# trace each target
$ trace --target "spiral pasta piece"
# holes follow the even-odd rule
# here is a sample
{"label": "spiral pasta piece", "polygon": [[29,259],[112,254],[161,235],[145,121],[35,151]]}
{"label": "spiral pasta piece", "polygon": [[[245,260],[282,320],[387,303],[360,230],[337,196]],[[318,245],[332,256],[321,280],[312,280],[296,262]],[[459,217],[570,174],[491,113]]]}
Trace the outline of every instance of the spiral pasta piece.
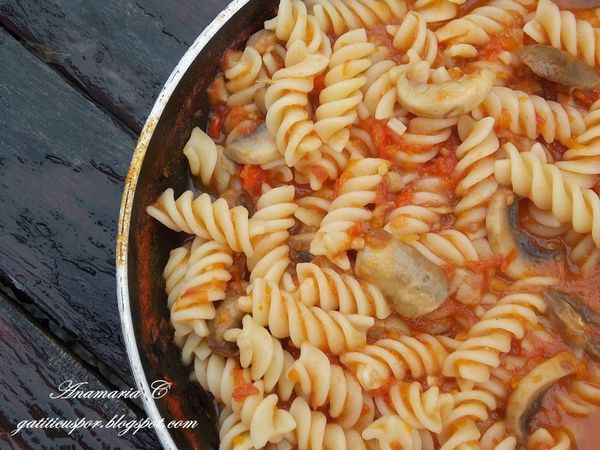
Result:
{"label": "spiral pasta piece", "polygon": [[370,425],[363,431],[362,436],[365,440],[376,440],[379,449],[384,450],[392,450],[398,448],[405,450],[434,450],[435,447],[432,434],[425,430],[418,430],[405,423],[398,415],[388,415],[379,418]]}
{"label": "spiral pasta piece", "polygon": [[[399,25],[388,25],[386,28],[387,32],[393,36],[393,40],[392,44],[394,48],[405,53],[411,50],[417,53],[419,57],[431,65],[437,57],[438,43],[434,32],[428,29],[426,20],[417,12],[410,11],[403,19]],[[405,63],[409,58],[405,55]]]}
{"label": "spiral pasta piece", "polygon": [[337,36],[342,34],[349,30],[360,28],[372,29],[378,25],[390,23],[395,19],[402,19],[406,14],[408,9],[405,0],[306,0],[306,2],[317,19],[322,30],[328,33],[332,33]]}
{"label": "spiral pasta piece", "polygon": [[585,131],[585,122],[582,114],[575,106],[561,104],[535,95],[530,95],[522,91],[496,85],[481,104],[471,112],[473,117],[478,120],[488,116],[509,121],[508,129],[513,133],[534,140],[541,136],[548,144],[557,140],[567,146],[571,139]]}
{"label": "spiral pasta piece", "polygon": [[569,256],[570,260],[579,266],[583,273],[590,273],[600,262],[600,248],[597,248],[591,235],[583,235],[570,230],[565,237],[565,241],[570,247],[570,251]]}
{"label": "spiral pasta piece", "polygon": [[499,354],[509,352],[513,339],[522,339],[527,329],[538,324],[538,314],[542,314],[546,308],[545,302],[539,294],[525,293],[518,293],[505,296],[482,316],[481,320],[470,329],[466,340],[446,359],[443,369],[443,375],[456,377],[475,382],[486,382],[490,377],[490,368],[500,366]]}
{"label": "spiral pasta piece", "polygon": [[301,263],[296,266],[299,285],[299,300],[307,306],[318,306],[325,310],[337,310],[344,314],[357,314],[376,317],[383,320],[391,314],[391,310],[381,292],[376,286],[370,283],[362,282],[353,276],[346,274],[342,274],[330,268],[323,268],[311,263]]}
{"label": "spiral pasta piece", "polygon": [[251,240],[254,248],[253,255],[247,258],[247,264],[250,271],[250,282],[258,278],[262,278],[279,283],[283,274],[287,269],[290,263],[289,254],[289,247],[287,243],[289,236],[288,230],[295,225],[294,214],[299,206],[294,201],[295,187],[291,186],[282,186],[268,190],[258,199],[257,210],[252,219],[264,225],[266,233]]}
{"label": "spiral pasta piece", "polygon": [[182,347],[190,332],[202,337],[209,335],[206,321],[215,318],[215,309],[212,303],[224,299],[227,281],[231,278],[228,270],[232,263],[231,250],[225,245],[213,241],[205,242],[200,238],[196,238],[190,246],[177,249],[172,251],[167,265],[164,272],[164,277],[167,282],[166,290],[171,314],[171,321],[175,329],[175,341]]}
{"label": "spiral pasta piece", "polygon": [[270,20],[267,20],[264,25],[266,30],[274,31],[277,39],[286,43],[288,50],[293,43],[297,41],[302,41],[306,47],[306,51],[310,54],[320,53],[328,58],[331,56],[331,49],[329,39],[320,26],[315,16],[310,14],[305,4],[300,0],[280,0],[278,8],[277,16]]}
{"label": "spiral pasta piece", "polygon": [[254,449],[250,435],[249,429],[242,423],[240,418],[228,407],[223,409],[219,415],[219,438],[220,442],[219,446],[219,450],[252,450]]}
{"label": "spiral pasta piece", "polygon": [[441,393],[436,385],[424,391],[419,382],[398,382],[393,385],[385,396],[378,396],[374,398],[378,411],[384,415],[396,415],[401,418],[403,422],[416,429],[429,431],[437,434],[441,433],[443,421],[452,409],[454,400],[452,395],[447,393]]}
{"label": "spiral pasta piece", "polygon": [[457,230],[449,229],[434,233],[428,233],[421,236],[415,240],[410,240],[405,242],[413,247],[420,253],[436,265],[441,266],[450,263],[458,267],[464,267],[467,262],[480,260],[479,255],[476,248],[471,240],[464,234]]}
{"label": "spiral pasta piece", "polygon": [[[541,210],[530,201],[527,205],[527,209],[530,219],[526,223],[522,224],[525,229],[533,235],[548,238],[556,237],[564,234],[570,231],[571,227],[567,224],[563,224],[555,218],[551,212]],[[592,240],[592,247],[594,250],[595,247]]]}
{"label": "spiral pasta piece", "polygon": [[439,437],[441,445],[440,450],[452,450],[466,448],[477,448],[478,446],[481,433],[477,426],[476,421],[483,421],[488,419],[489,413],[497,408],[497,402],[493,395],[481,390],[475,389],[454,394],[454,409],[445,417],[443,430]]}
{"label": "spiral pasta piece", "polygon": [[309,119],[309,115],[306,109],[308,102],[308,94],[312,91],[314,78],[318,73],[325,69],[328,63],[328,58],[323,55],[308,53],[307,47],[302,40],[295,40],[290,46],[286,55],[286,67],[276,72],[273,76],[273,82],[269,87],[265,95],[265,105],[267,109],[266,124],[269,131],[275,138],[277,148],[284,157],[287,165],[291,167],[303,158],[318,159],[319,149],[322,143],[315,131],[313,121]]}
{"label": "spiral pasta piece", "polygon": [[600,200],[597,194],[591,189],[583,189],[574,181],[568,180],[558,167],[552,164],[545,163],[539,144],[535,144],[529,152],[520,153],[511,143],[504,145],[508,159],[500,160],[495,163],[495,176],[500,184],[512,186],[513,191],[520,196],[529,198],[539,209],[551,211],[556,218],[562,223],[571,223],[575,231],[579,233],[590,233],[597,247],[600,247]]}
{"label": "spiral pasta piece", "polygon": [[178,232],[183,232],[198,236],[204,239],[212,239],[220,243],[229,245],[234,252],[244,252],[247,256],[251,256],[253,252],[251,238],[265,232],[263,225],[256,221],[248,218],[248,210],[241,206],[235,207],[230,209],[225,199],[221,198],[213,202],[208,194],[202,194],[194,199],[193,191],[186,191],[175,201],[173,189],[169,188],[163,192],[154,204],[147,208],[147,213],[167,227]]}
{"label": "spiral pasta piece", "polygon": [[265,85],[264,81],[260,83],[256,83],[263,66],[262,56],[257,49],[249,45],[247,45],[243,52],[235,61],[231,61],[231,66],[225,68],[224,75],[227,80],[225,84],[226,88],[230,94],[227,102],[228,106],[232,106],[250,103],[254,98],[256,90]]}
{"label": "spiral pasta piece", "polygon": [[[600,174],[600,101],[596,101],[584,117],[585,127],[585,131],[575,138],[576,143],[569,148],[562,156],[562,160],[555,163],[561,170],[582,175],[596,175]],[[581,186],[587,188],[591,187],[595,181],[594,177],[590,177],[589,183]]]}
{"label": "spiral pasta piece", "polygon": [[361,89],[366,82],[365,71],[372,65],[369,57],[376,47],[367,41],[367,36],[364,29],[357,29],[346,33],[338,38],[335,43],[324,82],[325,86],[320,95],[320,104],[316,111],[316,117],[315,130],[323,142],[335,151],[340,152],[344,149],[350,137],[349,127],[357,120],[357,106],[361,103],[363,96]]}
{"label": "spiral pasta piece", "polygon": [[453,213],[456,218],[454,225],[456,229],[463,232],[471,239],[483,238],[487,235],[485,224],[488,203],[498,188],[498,184],[494,176],[494,165],[499,147],[499,142],[493,129],[495,121],[491,116],[480,120],[475,123],[469,118],[465,116],[459,123],[459,135],[463,142],[456,148],[456,155],[459,161],[456,167],[456,173],[460,175],[461,179],[454,191],[460,199],[454,208]]}
{"label": "spiral pasta piece", "polygon": [[402,238],[411,235],[420,235],[439,230],[441,223],[442,215],[450,213],[452,209],[445,180],[440,177],[425,177],[415,181],[408,186],[408,190],[410,197],[408,204],[400,206],[392,211],[389,216],[388,223],[383,228],[395,236]]}
{"label": "spiral pasta piece", "polygon": [[329,210],[331,202],[328,198],[331,191],[327,191],[327,194],[322,197],[321,196],[313,195],[301,198],[296,200],[298,207],[294,215],[298,221],[310,227],[318,228]]}
{"label": "spiral pasta piece", "polygon": [[412,9],[419,12],[419,13],[428,23],[432,23],[446,21],[452,19],[457,15],[458,11],[456,3],[448,0],[416,0],[412,5]]}
{"label": "spiral pasta piece", "polygon": [[523,18],[527,12],[527,8],[534,2],[527,0],[493,0],[487,4],[473,9],[469,14],[451,21],[436,30],[435,35],[440,43],[465,44],[480,46],[488,42],[492,36],[503,33],[508,29],[520,27],[523,23]]}
{"label": "spiral pasta piece", "polygon": [[599,48],[600,36],[600,29],[594,28],[589,21],[576,19],[576,15],[569,11],[561,11],[557,5],[549,0],[539,0],[534,18],[526,23],[523,30],[527,35],[540,44],[546,44],[565,51],[582,60],[587,64],[596,68],[600,63],[600,52]]}
{"label": "spiral pasta piece", "polygon": [[321,411],[313,411],[305,400],[301,397],[297,397],[292,403],[289,410],[297,425],[296,429],[288,437],[290,443],[300,450],[327,450],[348,449],[367,450],[365,443],[358,431],[353,429],[343,429],[338,423],[328,423],[327,418]]}
{"label": "spiral pasta piece", "polygon": [[399,79],[405,73],[409,79],[426,83],[432,74],[430,62],[422,60],[421,56],[414,50],[409,48],[405,56],[407,63],[398,65],[393,61],[388,59],[375,62],[366,72],[366,82],[363,88],[364,97],[362,106],[365,113],[361,114],[361,118],[373,116],[377,121],[406,115],[406,111],[402,110],[397,100],[397,93],[396,86]]}
{"label": "spiral pasta piece", "polygon": [[457,118],[439,119],[417,117],[410,120],[408,124],[406,132],[402,135],[402,140],[407,143],[423,147],[425,151],[417,152],[413,152],[400,150],[394,154],[394,161],[401,163],[422,164],[430,161],[439,154],[441,147],[436,145],[446,142],[450,136],[454,127],[457,123]]}
{"label": "spiral pasta piece", "polygon": [[356,378],[350,373],[339,366],[331,363],[326,355],[316,347],[308,343],[302,343],[300,356],[294,363],[286,376],[297,384],[299,391],[307,400],[313,409],[324,406],[328,406],[328,414],[345,429],[355,426],[363,414],[374,414],[373,400],[364,394]]}
{"label": "spiral pasta piece", "polygon": [[403,380],[408,373],[413,379],[420,379],[430,375],[441,374],[444,363],[450,352],[458,346],[458,342],[450,338],[425,334],[421,334],[414,337],[410,336],[401,336],[395,339],[382,339],[356,350],[342,354],[340,360],[343,364],[356,374],[358,380],[365,390],[378,389],[391,379]]}
{"label": "spiral pasta piece", "polygon": [[592,370],[592,376],[588,379],[580,379],[576,378],[571,380],[560,390],[556,394],[556,401],[563,409],[567,413],[574,416],[587,416],[596,410],[600,405],[600,369],[594,367]]}
{"label": "spiral pasta piece", "polygon": [[195,127],[192,131],[190,138],[184,147],[183,152],[188,161],[191,173],[196,177],[201,185],[205,187],[214,187],[217,193],[223,193],[228,187],[232,176],[236,171],[235,164],[226,157],[221,146],[217,146],[211,138],[199,128]]}
{"label": "spiral pasta piece", "polygon": [[[177,248],[171,251],[166,265],[163,271],[163,278],[165,281],[165,291],[168,297],[168,307],[170,307],[183,292],[183,281],[188,268],[189,255],[192,243],[187,243],[186,245]],[[203,241],[202,239],[198,238],[199,246]]]}
{"label": "spiral pasta piece", "polygon": [[369,204],[373,203],[376,197],[375,188],[381,183],[389,165],[387,161],[376,158],[366,158],[352,162],[341,175],[336,197],[331,203],[329,212],[322,221],[319,229],[310,245],[310,252],[314,255],[324,255],[343,270],[350,270],[350,262],[345,251],[360,246],[349,233],[350,229],[360,223],[369,220],[372,216],[372,212],[364,208]]}
{"label": "spiral pasta piece", "polygon": [[320,349],[335,354],[340,354],[351,349],[359,347],[366,342],[366,330],[374,324],[373,318],[355,314],[345,315],[337,311],[326,311],[317,307],[309,307],[293,297],[290,293],[280,290],[276,284],[259,278],[252,284],[247,296],[240,297],[239,306],[244,312],[251,313],[256,322],[262,326],[268,326],[273,336],[280,339],[289,337],[296,347],[300,347],[303,342],[308,342]]}
{"label": "spiral pasta piece", "polygon": [[[263,380],[265,392],[271,392],[280,381],[283,386],[279,388],[279,392],[281,400],[287,400],[291,394],[292,386],[284,376],[284,370],[291,366],[293,358],[288,352],[284,351],[279,340],[275,338],[264,328],[256,323],[250,315],[245,315],[242,321],[242,329],[231,329],[226,331],[224,336],[225,340],[236,343],[240,351],[240,366],[249,369],[250,378],[254,381]],[[286,392],[287,396],[281,396],[281,392]]]}
{"label": "spiral pasta piece", "polygon": [[[213,354],[204,359],[196,358],[194,362],[193,379],[228,407],[239,417],[241,424],[249,429],[251,442],[254,448],[262,448],[269,442],[278,443],[284,436],[295,428],[295,422],[288,412],[277,407],[278,397],[275,393],[265,397],[263,380],[251,383],[248,369],[241,369],[237,361],[232,358],[224,358],[215,354]],[[238,396],[238,392],[250,392],[250,395]]]}
{"label": "spiral pasta piece", "polygon": [[508,435],[506,422],[502,421],[498,421],[491,425],[482,435],[479,443],[482,450],[515,450],[517,447],[517,441],[515,437]]}
{"label": "spiral pasta piece", "polygon": [[572,448],[571,441],[567,433],[561,429],[555,430],[551,433],[547,428],[540,428],[530,434],[530,435],[527,441],[527,450],[536,450],[540,448],[544,448],[550,450],[569,450]]}

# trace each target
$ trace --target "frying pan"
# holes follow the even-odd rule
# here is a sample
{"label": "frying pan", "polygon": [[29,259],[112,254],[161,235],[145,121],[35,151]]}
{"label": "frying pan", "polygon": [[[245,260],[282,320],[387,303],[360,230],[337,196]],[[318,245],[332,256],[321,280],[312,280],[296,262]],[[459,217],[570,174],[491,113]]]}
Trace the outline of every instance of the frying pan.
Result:
{"label": "frying pan", "polygon": [[[215,405],[211,398],[200,386],[189,381],[190,368],[183,367],[180,357],[180,351],[174,344],[162,272],[171,250],[181,244],[183,237],[168,230],[146,214],[145,210],[167,187],[173,187],[178,194],[191,187],[188,167],[182,149],[194,126],[205,127],[208,113],[207,89],[218,70],[220,58],[229,47],[242,46],[251,34],[262,28],[265,20],[275,15],[277,0],[234,0],[201,34],[179,62],[164,86],[141,133],[126,180],[122,199],[118,230],[116,255],[117,289],[123,335],[132,371],[148,417],[156,424],[154,429],[164,449],[189,448],[218,449]],[[162,379],[172,382],[172,388],[166,396],[156,400],[152,397],[150,386],[154,380]],[[173,420],[197,420],[200,424],[196,428],[168,429],[167,424]]]}

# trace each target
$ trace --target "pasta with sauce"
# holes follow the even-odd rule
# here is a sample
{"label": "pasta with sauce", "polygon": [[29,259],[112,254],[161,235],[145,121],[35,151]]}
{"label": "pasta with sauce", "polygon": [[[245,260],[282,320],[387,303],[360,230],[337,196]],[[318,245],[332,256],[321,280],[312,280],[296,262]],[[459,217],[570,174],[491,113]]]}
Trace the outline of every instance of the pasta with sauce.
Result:
{"label": "pasta with sauce", "polygon": [[600,13],[546,0],[480,0],[474,4],[451,0],[280,0],[277,13],[241,47],[227,51],[209,91],[209,126],[196,123],[180,157],[186,159],[196,188],[180,193],[168,188],[147,210],[150,216],[185,239],[170,254],[163,273],[174,338],[193,380],[213,395],[219,407],[220,449],[229,449],[560,450],[597,448],[600,413],[600,158],[599,144],[600,76],[597,72]]}

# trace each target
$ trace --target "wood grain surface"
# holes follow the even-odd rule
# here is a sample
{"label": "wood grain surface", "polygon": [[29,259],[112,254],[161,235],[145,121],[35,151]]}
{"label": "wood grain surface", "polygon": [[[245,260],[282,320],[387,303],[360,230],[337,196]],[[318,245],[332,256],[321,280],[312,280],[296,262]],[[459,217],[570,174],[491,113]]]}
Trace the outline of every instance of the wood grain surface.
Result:
{"label": "wood grain surface", "polygon": [[198,35],[229,2],[225,0],[180,0],[174,1],[152,0],[113,0],[91,1],[69,0],[4,0],[0,7],[0,22],[20,39],[42,60],[56,68],[98,103],[136,132],[140,131],[159,91],[178,61]]}
{"label": "wood grain surface", "polygon": [[140,420],[124,401],[119,399],[78,399],[50,398],[50,394],[59,395],[58,386],[69,379],[86,384],[85,391],[112,390],[25,317],[20,309],[0,293],[0,359],[2,363],[2,381],[0,385],[0,396],[3,405],[11,405],[0,409],[0,447],[48,449],[53,448],[79,448],[86,449],[109,448],[139,448],[150,449],[159,448],[151,429],[141,429],[136,433],[128,433],[120,438],[118,429],[104,428],[79,428],[70,433],[66,430],[56,429],[24,429],[11,436],[19,422],[49,418],[69,420],[85,419],[92,421],[101,421],[104,427],[115,416],[125,421]]}
{"label": "wood grain surface", "polygon": [[[59,349],[64,335],[84,348],[99,365],[129,386],[134,385],[122,340],[114,276],[114,256],[116,225],[124,178],[135,146],[136,137],[159,91],[179,59],[201,31],[227,4],[228,0],[183,0],[174,2],[117,0],[86,2],[71,0],[3,0],[0,4],[0,118],[0,206],[0,280],[12,288],[20,300],[35,307],[62,331],[51,336],[39,331],[39,344],[47,347],[49,342]],[[53,385],[56,376],[71,368],[47,365],[47,375],[42,364],[53,357],[49,352],[41,359],[20,357],[16,362],[29,377],[21,377],[19,390],[5,396],[0,407],[0,432],[16,419],[39,416],[36,400],[44,386],[37,377],[46,377],[45,384]],[[6,435],[0,433],[4,442],[15,448],[26,446],[56,447],[48,434],[32,436],[30,441],[5,440]],[[105,435],[82,439],[85,444],[95,448],[122,446]],[[8,337],[25,332],[11,321],[0,324]],[[0,379],[16,376],[7,364],[0,364]],[[80,370],[93,378],[100,375],[97,367],[83,365]],[[48,322],[30,316],[32,326]],[[58,442],[72,448],[70,437]],[[72,357],[68,345],[63,351],[65,358]],[[0,297],[0,308],[6,308],[4,297]],[[136,447],[149,448],[143,440]],[[128,403],[123,408],[136,408]],[[65,411],[75,408],[64,405]]]}

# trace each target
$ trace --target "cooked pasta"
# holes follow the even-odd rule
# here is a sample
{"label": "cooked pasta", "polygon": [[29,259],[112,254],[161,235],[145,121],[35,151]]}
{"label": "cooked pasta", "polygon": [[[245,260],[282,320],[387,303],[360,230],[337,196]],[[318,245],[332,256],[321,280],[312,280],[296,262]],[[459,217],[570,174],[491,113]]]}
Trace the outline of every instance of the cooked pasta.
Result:
{"label": "cooked pasta", "polygon": [[389,165],[385,160],[374,158],[365,158],[352,163],[341,176],[336,198],[331,203],[328,214],[323,219],[319,229],[310,245],[311,254],[325,256],[345,271],[351,267],[346,251],[352,248],[361,248],[360,240],[352,239],[348,231],[362,221],[368,221],[373,214],[364,207],[374,202],[376,197],[376,187],[381,183]]}
{"label": "cooked pasta", "polygon": [[487,117],[473,124],[467,117],[458,125],[459,136],[464,141],[456,148],[456,155],[459,160],[456,167],[457,172],[462,178],[458,184],[455,191],[460,200],[454,208],[453,212],[456,217],[455,228],[467,234],[472,240],[486,236],[485,223],[487,204],[498,187],[494,174],[494,164],[499,146],[499,142],[493,129],[494,119]]}
{"label": "cooked pasta", "polygon": [[454,19],[435,31],[436,38],[442,43],[449,41],[453,43],[470,44],[480,46],[488,42],[492,36],[505,32],[507,28],[511,28],[522,24],[523,18],[527,11],[527,7],[534,2],[526,0],[524,1],[508,0],[493,0],[488,3],[474,9],[468,14],[460,18]]}
{"label": "cooked pasta", "polygon": [[299,263],[296,267],[299,285],[299,298],[305,304],[311,306],[319,306],[325,310],[338,310],[344,314],[358,314],[372,316],[381,319],[385,319],[391,314],[391,310],[378,288],[374,284],[361,282],[349,275],[341,273],[333,269],[320,267],[315,264],[307,263]]}
{"label": "cooked pasta", "polygon": [[389,25],[385,28],[393,37],[392,45],[396,49],[405,53],[411,50],[418,54],[420,58],[429,63],[433,63],[437,56],[438,45],[435,34],[427,28],[427,21],[419,13],[411,11],[407,14],[399,25]]}
{"label": "cooked pasta", "polygon": [[293,216],[299,206],[293,201],[295,193],[292,186],[282,186],[267,191],[257,200],[257,211],[252,218],[263,224],[266,233],[251,240],[255,251],[247,260],[247,265],[250,272],[250,281],[261,278],[279,283],[290,262],[287,241],[289,237],[288,229],[294,226],[295,222]]}
{"label": "cooked pasta", "polygon": [[338,365],[332,364],[324,353],[314,346],[308,343],[302,343],[300,356],[296,361],[287,375],[288,379],[292,380],[297,383],[299,390],[313,408],[327,406],[328,415],[333,418],[345,429],[354,427],[360,419],[363,414],[374,413],[373,400],[364,393],[355,376]]}
{"label": "cooked pasta", "polygon": [[201,186],[208,188],[214,186],[218,193],[223,193],[229,185],[230,181],[236,170],[234,163],[227,158],[223,153],[223,147],[216,145],[210,137],[199,128],[197,127],[193,129],[190,138],[184,147],[183,152],[187,159],[190,167],[190,171],[197,179]]}
{"label": "cooked pasta", "polygon": [[451,351],[457,348],[458,343],[451,338],[430,336],[432,335],[423,334],[415,337],[405,335],[395,339],[383,339],[355,351],[343,354],[340,358],[341,362],[355,372],[359,381],[364,388],[368,390],[380,388],[390,378],[401,380],[408,374],[415,379],[421,379],[429,375],[439,375],[446,359]]}
{"label": "cooked pasta", "polygon": [[490,378],[490,367],[498,367],[500,363],[499,355],[511,350],[512,339],[522,339],[525,334],[526,327],[534,327],[538,321],[538,314],[543,313],[546,307],[541,296],[530,293],[522,293],[520,294],[511,294],[503,298],[492,308],[484,314],[480,321],[470,329],[467,339],[445,360],[443,373],[447,376],[461,377],[466,380],[476,382],[485,382]]}
{"label": "cooked pasta", "polygon": [[212,202],[209,194],[203,194],[195,198],[192,191],[186,191],[175,201],[173,189],[168,188],[153,205],[148,207],[148,214],[155,218],[172,230],[198,236],[205,239],[212,239],[224,244],[228,244],[233,251],[244,252],[248,257],[254,252],[249,238],[265,233],[264,226],[258,222],[248,218],[248,210],[243,207],[235,207],[230,209],[226,201],[222,199]]}
{"label": "cooked pasta", "polygon": [[515,193],[531,199],[538,208],[545,210],[550,210],[561,223],[570,222],[577,233],[590,233],[597,247],[600,247],[600,199],[595,191],[588,189],[583,189],[575,182],[566,178],[559,168],[552,164],[546,163],[540,156],[542,150],[520,153],[512,144],[506,144],[505,149],[508,155],[508,159],[495,162],[495,176],[501,184],[511,185]]}
{"label": "cooked pasta", "polygon": [[370,67],[371,63],[369,56],[375,49],[374,45],[368,42],[366,33],[363,28],[347,32],[338,38],[335,42],[329,64],[329,68],[324,79],[325,86],[319,97],[320,104],[315,113],[316,117],[315,130],[324,143],[335,151],[340,152],[344,149],[350,137],[349,126],[354,123],[357,117],[356,109],[362,100],[361,88],[367,81],[363,73]]}
{"label": "cooked pasta", "polygon": [[378,447],[382,450],[391,450],[395,448],[400,448],[410,450],[430,450],[434,449],[434,442],[430,433],[425,430],[416,430],[406,423],[398,415],[386,415],[376,420],[368,427],[364,430],[362,435],[365,440],[376,440]]}
{"label": "cooked pasta", "polygon": [[381,24],[391,23],[394,19],[402,19],[407,12],[407,5],[405,0],[359,0],[348,2],[337,0],[306,0],[306,2],[311,8],[312,12],[317,18],[321,29],[326,32],[331,32],[335,35],[340,35],[349,30],[364,27],[369,29]]}
{"label": "cooked pasta", "polygon": [[357,315],[345,315],[337,311],[325,311],[318,307],[309,307],[305,305],[288,292],[282,291],[273,283],[262,279],[258,279],[253,283],[250,295],[240,298],[239,303],[242,310],[251,314],[260,325],[268,326],[273,336],[280,339],[289,337],[294,344],[299,347],[300,343],[307,341],[319,348],[335,354],[340,354],[350,349],[364,345],[366,337],[366,331],[373,323],[373,319],[367,316]]}
{"label": "cooked pasta", "polygon": [[599,30],[588,21],[580,20],[570,11],[561,11],[557,5],[550,0],[539,0],[534,18],[525,24],[523,29],[525,33],[537,42],[543,44],[547,44],[566,51],[570,54],[581,59],[593,67],[600,63],[600,57],[598,53],[598,47],[600,39]]}
{"label": "cooked pasta", "polygon": [[437,386],[432,387],[424,392],[420,382],[398,382],[391,387],[385,397],[382,396],[376,397],[375,401],[379,412],[386,415],[398,415],[405,423],[414,428],[421,430],[426,429],[434,433],[440,433],[442,430],[442,423],[445,418],[453,408],[453,398],[451,394],[444,393],[440,393]]}
{"label": "cooked pasta", "polygon": [[[220,449],[315,450],[568,450],[597,448],[600,412],[600,79],[595,88],[588,87],[600,60],[597,10],[565,8],[546,0],[280,0],[276,13],[242,45],[225,51],[208,92],[209,114],[196,114],[180,158],[189,166],[191,188],[176,197],[174,189],[166,189],[146,211],[178,242],[164,262],[163,281],[173,338],[192,380],[216,399]],[[159,230],[149,227],[150,242],[156,241]]]}
{"label": "cooked pasta", "polygon": [[507,87],[495,86],[487,97],[472,113],[477,120],[487,116],[493,117],[497,120],[503,118],[508,121],[508,128],[513,134],[525,136],[530,139],[537,139],[540,135],[548,144],[557,140],[564,144],[568,144],[570,139],[582,133],[585,129],[583,114],[574,106],[561,104],[536,95],[530,95],[522,91],[511,89]]}

